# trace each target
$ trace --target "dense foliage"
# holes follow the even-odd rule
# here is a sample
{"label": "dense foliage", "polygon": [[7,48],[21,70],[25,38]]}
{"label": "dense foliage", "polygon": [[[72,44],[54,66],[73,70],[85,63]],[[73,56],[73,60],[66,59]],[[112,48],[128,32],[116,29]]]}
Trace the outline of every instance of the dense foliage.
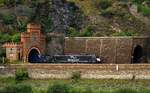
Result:
{"label": "dense foliage", "polygon": [[[100,89],[98,85],[94,87],[92,87],[91,83],[89,86],[89,81],[85,83],[88,84],[88,85],[83,85],[85,86],[81,85],[84,83],[82,81],[74,83],[75,84],[69,83],[65,83],[59,80],[59,82],[57,82],[49,83],[49,87],[45,86],[45,84],[42,84],[42,88],[40,87],[39,86],[37,82],[38,80],[34,80],[36,81],[36,83],[32,84],[24,83],[20,83],[22,82],[15,84],[17,83],[15,83],[1,87],[0,89],[0,93],[149,93],[150,91],[150,89],[148,88],[141,88],[143,89],[136,88],[138,89],[134,88],[130,87],[131,88],[127,87],[125,89],[122,85],[117,87],[117,88],[113,89],[115,88],[109,88],[108,86],[104,86],[104,82],[103,85]],[[107,80],[109,81],[105,81],[105,85],[106,83],[110,83],[114,86],[118,86],[113,84],[115,84],[115,81],[112,80],[110,81],[111,80]],[[7,81],[11,82],[10,79],[7,79]],[[28,81],[33,83],[33,80],[30,81]],[[122,83],[123,83],[123,81],[121,79]],[[46,81],[47,83],[49,82],[47,81]],[[124,83],[128,83],[126,82],[124,82]],[[96,80],[95,83],[97,82]],[[41,81],[40,79],[39,81]],[[132,82],[131,80],[130,82]],[[120,83],[121,85],[121,82]]]}
{"label": "dense foliage", "polygon": [[0,48],[0,64],[2,64],[4,60],[5,54],[5,49],[1,47]]}
{"label": "dense foliage", "polygon": [[54,83],[54,84],[49,86],[48,89],[47,93],[69,93],[70,89],[70,86],[64,83],[59,83],[58,82]]}
{"label": "dense foliage", "polygon": [[13,34],[5,33],[0,33],[0,43],[2,44],[6,42],[13,42],[17,43],[20,42],[21,37],[20,34],[20,33]]}
{"label": "dense foliage", "polygon": [[29,77],[27,69],[23,68],[18,68],[16,71],[15,75],[15,79],[18,81],[20,81],[24,80],[29,79]]}
{"label": "dense foliage", "polygon": [[67,36],[72,37],[92,37],[94,32],[91,27],[92,26],[86,26],[85,28],[80,31],[77,31],[75,28],[71,27],[70,26],[68,33],[67,31]]}
{"label": "dense foliage", "polygon": [[30,85],[24,84],[15,84],[13,85],[9,85],[1,89],[0,88],[0,93],[32,93],[32,87]]}

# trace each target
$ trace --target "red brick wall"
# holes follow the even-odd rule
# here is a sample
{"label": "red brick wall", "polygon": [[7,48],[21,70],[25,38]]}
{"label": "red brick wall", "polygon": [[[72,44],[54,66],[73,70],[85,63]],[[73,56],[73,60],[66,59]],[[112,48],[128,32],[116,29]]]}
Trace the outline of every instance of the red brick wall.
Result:
{"label": "red brick wall", "polygon": [[[147,51],[146,47],[145,49],[146,39],[148,38],[142,37],[133,37],[135,38],[129,37],[89,37],[85,38],[81,37],[77,37],[73,38],[65,38],[65,44],[64,53],[67,54],[94,54],[99,57],[103,60],[103,63],[118,63],[120,64],[131,63],[133,51],[134,51],[134,46],[139,45],[143,48],[144,51]],[[144,56],[146,57],[145,53]]]}
{"label": "red brick wall", "polygon": [[39,50],[41,54],[45,54],[46,44],[46,39],[45,41],[46,37],[41,33],[41,26],[37,24],[31,23],[32,24],[28,24],[27,28],[27,32],[26,33],[22,33],[21,37],[21,41],[23,45],[23,57],[24,61],[28,61],[28,55],[31,49],[33,48],[38,49],[38,52]]}

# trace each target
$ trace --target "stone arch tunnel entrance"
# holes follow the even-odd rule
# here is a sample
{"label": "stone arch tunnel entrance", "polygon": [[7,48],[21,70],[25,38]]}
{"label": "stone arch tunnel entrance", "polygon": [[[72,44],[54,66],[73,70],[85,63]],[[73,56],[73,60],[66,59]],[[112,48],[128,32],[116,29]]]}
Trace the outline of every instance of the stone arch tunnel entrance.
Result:
{"label": "stone arch tunnel entrance", "polygon": [[143,52],[143,48],[139,45],[138,45],[134,48],[133,57],[132,63],[142,63]]}
{"label": "stone arch tunnel entrance", "polygon": [[36,49],[31,49],[28,55],[28,62],[33,63],[39,63],[40,61],[40,52]]}

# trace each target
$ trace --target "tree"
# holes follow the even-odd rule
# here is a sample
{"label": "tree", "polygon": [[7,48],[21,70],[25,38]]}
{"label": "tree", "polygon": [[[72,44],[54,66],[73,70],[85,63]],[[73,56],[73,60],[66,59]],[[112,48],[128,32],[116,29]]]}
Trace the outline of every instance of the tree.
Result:
{"label": "tree", "polygon": [[12,41],[15,42],[20,42],[20,37],[21,39],[20,34],[21,33],[18,33],[12,36]]}
{"label": "tree", "polygon": [[16,3],[15,0],[4,0],[4,4],[9,7],[13,7],[15,4]]}
{"label": "tree", "polygon": [[6,14],[8,15],[3,15],[3,22],[6,24],[12,24],[14,20],[14,16],[10,14]]}

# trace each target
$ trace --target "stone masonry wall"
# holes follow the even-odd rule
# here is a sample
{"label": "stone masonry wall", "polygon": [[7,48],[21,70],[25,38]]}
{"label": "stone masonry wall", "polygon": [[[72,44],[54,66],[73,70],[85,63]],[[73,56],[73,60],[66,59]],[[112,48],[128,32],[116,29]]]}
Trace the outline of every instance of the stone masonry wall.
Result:
{"label": "stone masonry wall", "polygon": [[[111,63],[124,64],[131,63],[133,53],[134,49],[137,45],[139,45],[144,49],[142,50],[147,51],[146,47],[145,46],[147,42],[146,43],[147,38],[143,37],[91,37],[87,38],[83,37],[76,37],[74,38],[65,38],[65,44],[64,53],[67,54],[94,54],[98,57],[100,57],[103,61],[103,63]],[[146,57],[146,55],[144,52],[144,56]]]}
{"label": "stone masonry wall", "polygon": [[28,72],[29,72],[29,76],[34,79],[67,79],[71,77],[73,72],[79,71],[80,73],[81,71],[81,78],[86,79],[131,79],[135,77],[135,79],[150,79],[150,64],[133,64],[135,65],[127,64],[28,64],[24,65],[16,65],[0,66],[0,77],[4,77],[13,76],[15,75],[15,70],[18,68],[27,68]]}

